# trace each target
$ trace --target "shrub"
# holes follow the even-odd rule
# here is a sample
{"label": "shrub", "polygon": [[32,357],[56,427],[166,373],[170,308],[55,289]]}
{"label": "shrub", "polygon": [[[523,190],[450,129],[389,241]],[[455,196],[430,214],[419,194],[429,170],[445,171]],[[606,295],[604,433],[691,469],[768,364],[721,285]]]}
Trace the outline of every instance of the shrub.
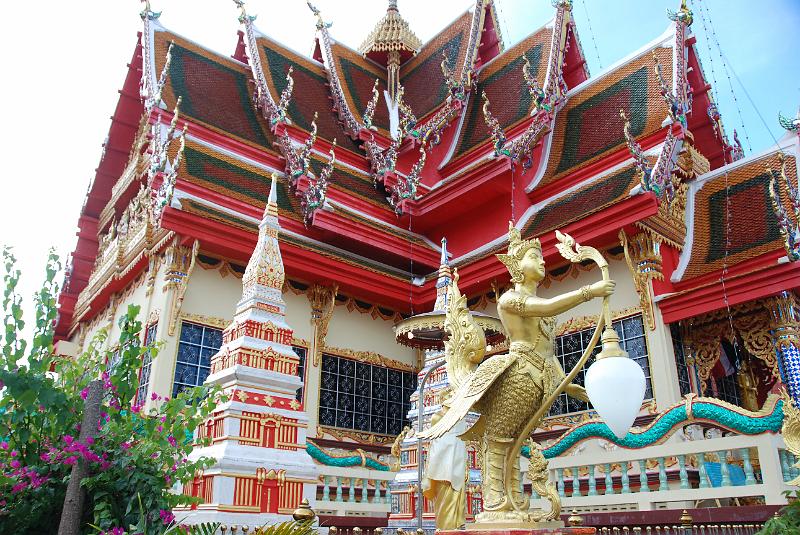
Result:
{"label": "shrub", "polygon": [[[141,345],[142,325],[137,319],[140,307],[130,306],[119,321],[120,331],[116,356],[107,347],[106,333],[101,331],[78,358],[56,358],[53,351],[58,285],[54,282],[61,265],[52,252],[47,262],[45,283],[35,296],[35,323],[29,343],[23,335],[24,324],[20,296],[15,292],[20,275],[11,250],[4,249],[4,325],[0,366],[0,533],[51,533],[57,530],[71,468],[77,462],[87,462],[90,476],[81,482],[87,493],[84,516],[87,531],[90,523],[105,531],[144,523],[148,533],[163,533],[174,523],[170,510],[197,500],[172,491],[191,479],[197,470],[213,465],[213,459],[188,460],[194,430],[223,398],[217,388],[200,387],[188,390],[171,399],[153,394],[152,407],[145,415],[142,407],[134,404],[139,372],[144,355],[157,356],[157,347]],[[99,377],[104,385],[101,418],[95,438],[79,442],[80,424],[88,384]]]}

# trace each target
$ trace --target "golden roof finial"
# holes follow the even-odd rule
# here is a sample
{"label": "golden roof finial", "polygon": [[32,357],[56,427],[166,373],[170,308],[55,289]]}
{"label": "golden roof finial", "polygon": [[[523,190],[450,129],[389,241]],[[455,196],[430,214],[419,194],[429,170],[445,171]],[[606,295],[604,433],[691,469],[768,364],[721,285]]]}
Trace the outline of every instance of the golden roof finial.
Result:
{"label": "golden roof finial", "polygon": [[361,54],[365,55],[372,52],[406,51],[416,53],[423,44],[410,28],[408,22],[403,19],[397,8],[397,0],[389,0],[389,4],[385,15],[376,25],[358,49]]}

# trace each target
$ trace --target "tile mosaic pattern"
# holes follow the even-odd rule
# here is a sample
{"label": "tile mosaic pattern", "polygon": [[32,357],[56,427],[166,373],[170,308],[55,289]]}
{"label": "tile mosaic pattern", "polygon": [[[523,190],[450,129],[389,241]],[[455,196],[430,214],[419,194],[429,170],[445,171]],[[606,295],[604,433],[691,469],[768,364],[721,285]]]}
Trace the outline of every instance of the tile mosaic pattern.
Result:
{"label": "tile mosaic pattern", "polygon": [[252,85],[249,81],[251,76],[247,66],[236,61],[210,52],[173,33],[160,31],[155,33],[155,55],[156,71],[160,73],[163,68],[170,42],[174,42],[168,79],[162,97],[169,110],[173,109],[181,96],[180,115],[222,134],[233,136],[242,141],[273,153],[271,133],[265,122],[252,106]]}
{"label": "tile mosaic pattern", "polygon": [[[648,51],[637,58],[619,67],[599,79],[591,79],[569,96],[566,106],[556,116],[547,167],[539,186],[550,184],[626,146],[623,130],[624,123],[618,112],[623,108],[631,120],[631,132],[638,140],[654,133],[662,128],[661,124],[668,115],[668,109],[660,94],[660,87],[655,73],[652,52]],[[656,47],[655,52],[662,66],[667,83],[671,85],[672,67],[672,48]]]}
{"label": "tile mosaic pattern", "polygon": [[415,57],[403,64],[400,69],[401,83],[405,89],[404,100],[410,105],[412,110],[418,119],[422,119],[441,105],[444,101],[448,93],[440,66],[443,58],[443,52],[447,54],[449,66],[453,69],[456,65],[460,69],[463,64],[469,39],[469,34],[471,23],[471,16],[470,12],[466,12],[425,44]]}
{"label": "tile mosaic pattern", "polygon": [[[694,193],[694,226],[690,260],[681,280],[686,280],[720,270],[725,263],[729,267],[771,251],[783,250],[783,242],[769,196],[769,176],[765,167],[780,168],[776,152],[718,175],[711,179]],[[787,176],[796,183],[797,177],[795,156],[786,155]],[[725,233],[729,225],[731,237],[726,260],[725,256]],[[788,199],[784,199],[786,206],[790,211]],[[728,206],[730,210],[730,219],[728,220]]]}
{"label": "tile mosaic pattern", "polygon": [[482,112],[483,101],[481,95],[485,92],[489,98],[491,111],[505,130],[528,118],[532,103],[522,72],[525,56],[529,60],[532,73],[539,83],[543,86],[547,65],[552,29],[544,28],[539,30],[513,47],[505,51],[479,71],[477,89],[470,96],[469,102],[465,111],[466,115],[459,133],[453,160],[490,141],[491,137]]}

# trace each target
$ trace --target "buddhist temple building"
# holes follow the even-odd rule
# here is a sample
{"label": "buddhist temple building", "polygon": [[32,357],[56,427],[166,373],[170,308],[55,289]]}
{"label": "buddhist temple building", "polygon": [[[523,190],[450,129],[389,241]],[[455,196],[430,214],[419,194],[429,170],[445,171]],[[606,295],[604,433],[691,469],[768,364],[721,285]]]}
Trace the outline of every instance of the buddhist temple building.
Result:
{"label": "buddhist temple building", "polygon": [[[312,5],[307,19],[278,22],[273,16],[258,27],[243,0],[235,0],[229,15],[242,25],[226,56],[204,47],[202,36],[184,37],[169,30],[169,12],[155,13],[146,2],[139,37],[131,36],[129,66],[100,161],[78,218],[78,239],[59,300],[58,351],[76,355],[103,329],[111,349],[128,304],[140,305],[146,340],[163,342],[158,357],[142,363],[137,399],[148,404],[152,393],[169,396],[202,383],[219,384],[230,397],[196,435],[211,441],[194,452],[218,461],[181,490],[202,500],[196,507],[175,513],[179,519],[258,525],[289,516],[305,497],[326,527],[398,530],[433,529],[433,507],[420,493],[416,429],[438,410],[447,378],[443,367],[419,384],[443,353],[398,327],[409,318],[443,310],[445,289],[458,269],[458,285],[476,316],[497,317],[497,297],[510,286],[508,271],[495,255],[506,251],[509,220],[525,238],[539,237],[548,269],[538,294],[551,297],[601,280],[597,265],[566,261],[555,248],[557,229],[604,253],[617,288],[611,300],[613,323],[624,348],[646,375],[646,398],[630,434],[616,439],[587,404],[562,395],[535,433],[566,512],[577,510],[591,526],[614,525],[612,511],[646,527],[690,509],[695,516],[730,524],[763,521],[785,503],[789,482],[800,474],[781,434],[784,404],[800,401],[800,198],[797,190],[800,119],[782,121],[787,131],[774,147],[745,156],[736,136],[726,130],[692,32],[693,14],[684,3],[664,19],[665,32],[646,43],[630,43],[630,55],[590,75],[569,0],[555,0],[550,21],[510,47],[502,38],[494,0],[478,0],[428,41],[418,39],[401,2],[389,0],[385,16],[366,25],[358,51],[339,42],[325,14]],[[569,371],[585,347],[601,310],[590,301],[555,319],[556,358]],[[272,24],[317,25],[311,56],[301,55],[268,36]],[[478,450],[468,449],[467,517],[482,510]],[[544,506],[526,479],[522,485],[536,507]],[[488,355],[508,349],[500,339],[490,343]]]}

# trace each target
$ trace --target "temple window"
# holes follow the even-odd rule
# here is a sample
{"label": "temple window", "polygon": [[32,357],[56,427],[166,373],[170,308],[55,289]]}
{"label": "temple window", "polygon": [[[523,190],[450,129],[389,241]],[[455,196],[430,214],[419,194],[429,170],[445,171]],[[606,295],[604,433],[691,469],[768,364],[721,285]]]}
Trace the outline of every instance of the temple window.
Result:
{"label": "temple window", "polygon": [[[305,347],[297,346],[292,346],[292,348],[299,358],[299,362],[297,370],[297,374],[305,385],[305,365],[307,354],[307,350]],[[303,403],[304,399],[304,386],[297,389],[295,398],[298,402]]]}
{"label": "temple window", "polygon": [[675,323],[670,325],[671,336],[672,340],[677,374],[681,397],[694,392],[695,392],[690,375],[690,369],[687,362],[687,352],[684,344],[682,328],[680,324]]}
{"label": "temple window", "polygon": [[319,420],[321,425],[373,433],[396,435],[400,433],[407,421],[406,416],[410,408],[410,397],[416,388],[417,379],[416,374],[357,361],[323,353],[319,411]]}
{"label": "temple window", "polygon": [[[645,400],[653,397],[647,346],[642,314],[613,320],[613,326],[620,337],[622,348],[627,351],[630,357],[643,368],[646,379]],[[556,357],[564,370],[569,371],[574,367],[592,337],[594,326],[578,331],[558,336],[555,341]],[[565,394],[561,394],[554,403],[548,415],[552,416],[591,409],[588,403],[569,397]],[[599,343],[586,365],[578,374],[574,382],[583,386],[586,372],[594,361],[594,356],[602,349]]]}
{"label": "temple window", "polygon": [[173,387],[173,397],[183,390],[202,385],[209,373],[212,356],[219,350],[222,342],[222,330],[198,324],[183,322],[182,325],[177,355]]}
{"label": "temple window", "polygon": [[[151,353],[148,351],[142,356],[142,365],[139,374],[139,382],[136,393],[135,400],[135,404],[141,405],[147,400],[147,392],[149,385],[149,380],[151,371],[152,361]],[[146,327],[145,331],[144,346],[151,346],[155,341],[158,323],[152,323]]]}

